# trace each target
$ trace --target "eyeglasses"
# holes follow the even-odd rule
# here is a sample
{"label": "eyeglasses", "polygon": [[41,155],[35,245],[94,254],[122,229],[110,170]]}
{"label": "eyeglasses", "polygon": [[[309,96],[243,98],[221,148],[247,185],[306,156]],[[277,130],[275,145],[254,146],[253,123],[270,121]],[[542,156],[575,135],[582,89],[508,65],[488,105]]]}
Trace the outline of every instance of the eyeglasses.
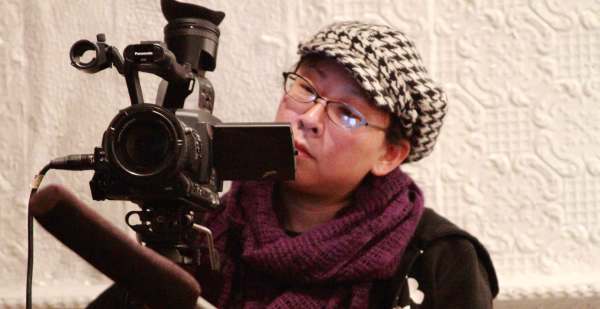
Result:
{"label": "eyeglasses", "polygon": [[286,94],[294,100],[301,104],[304,112],[312,105],[307,103],[316,103],[316,100],[320,98],[325,102],[325,111],[331,121],[337,125],[350,129],[355,129],[366,126],[385,131],[386,128],[370,124],[366,120],[363,114],[354,107],[346,103],[330,100],[319,95],[310,82],[302,76],[292,72],[283,72],[284,82],[284,90]]}

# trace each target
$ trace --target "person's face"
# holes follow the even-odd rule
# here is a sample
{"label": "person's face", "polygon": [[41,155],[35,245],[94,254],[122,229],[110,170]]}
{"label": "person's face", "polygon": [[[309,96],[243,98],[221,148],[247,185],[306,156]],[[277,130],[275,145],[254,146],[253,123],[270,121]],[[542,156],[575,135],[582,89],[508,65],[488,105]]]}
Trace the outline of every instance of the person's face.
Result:
{"label": "person's face", "polygon": [[[353,191],[367,173],[372,172],[377,175],[381,174],[377,168],[388,149],[384,131],[369,127],[349,129],[334,123],[327,115],[324,102],[319,98],[316,103],[307,103],[303,106],[288,95],[283,94],[276,116],[276,121],[291,123],[296,148],[298,152],[296,159],[296,176],[294,181],[284,184],[289,188],[309,194],[334,196],[345,195]],[[374,107],[350,73],[343,66],[332,59],[320,59],[301,63],[296,73],[310,82],[319,95],[333,101],[344,102],[352,106],[362,113],[369,124],[386,128],[390,120],[387,113]]]}

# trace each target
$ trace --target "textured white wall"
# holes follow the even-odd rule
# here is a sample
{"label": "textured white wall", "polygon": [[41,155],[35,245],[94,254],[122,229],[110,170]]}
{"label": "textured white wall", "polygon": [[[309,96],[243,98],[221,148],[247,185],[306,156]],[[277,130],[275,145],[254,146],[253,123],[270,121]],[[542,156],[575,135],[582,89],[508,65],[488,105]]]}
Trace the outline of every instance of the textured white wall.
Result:
{"label": "textured white wall", "polygon": [[[600,124],[600,0],[559,1],[555,0],[423,0],[189,1],[228,13],[223,23],[217,71],[209,75],[218,93],[215,114],[225,121],[271,121],[280,95],[281,72],[294,62],[296,41],[333,20],[359,19],[390,24],[409,33],[416,41],[433,76],[440,81],[449,94],[449,114],[438,145],[432,156],[407,168],[426,191],[427,203],[476,235],[488,246],[497,268],[501,286],[500,308],[572,308],[576,305],[600,306]],[[102,132],[119,109],[129,105],[125,83],[114,69],[89,76],[69,66],[68,52],[73,42],[82,38],[93,40],[98,32],[106,33],[108,43],[121,49],[140,40],[162,40],[163,21],[158,0],[57,1],[7,0],[0,2],[0,94],[0,168],[0,308],[19,308],[24,301],[26,246],[26,204],[30,179],[50,158],[66,154],[90,152],[100,141]],[[110,282],[37,227],[34,284],[34,300],[42,307],[78,307]],[[91,201],[88,185],[91,173],[51,172],[46,181],[65,184],[114,222],[121,225],[127,204]],[[158,78],[143,76],[146,101],[153,101]]]}

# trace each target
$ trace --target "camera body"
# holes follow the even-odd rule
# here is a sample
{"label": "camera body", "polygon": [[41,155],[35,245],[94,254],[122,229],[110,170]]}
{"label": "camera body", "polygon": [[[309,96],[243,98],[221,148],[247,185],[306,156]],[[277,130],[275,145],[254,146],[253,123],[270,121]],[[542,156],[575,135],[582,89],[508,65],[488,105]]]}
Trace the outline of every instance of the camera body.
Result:
{"label": "camera body", "polygon": [[[178,200],[194,208],[199,205],[211,208],[218,207],[218,197],[215,192],[221,190],[222,181],[218,180],[216,172],[212,165],[212,160],[210,124],[217,121],[214,117],[199,110],[183,110],[177,115],[166,109],[154,104],[136,104],[120,111],[104,133],[101,147],[95,149],[94,156],[96,164],[95,173],[90,183],[93,198],[97,200],[111,199],[116,200],[130,200],[135,202],[155,200]],[[205,121],[198,121],[203,118],[210,118]]]}
{"label": "camera body", "polygon": [[137,203],[158,205],[162,201],[166,206],[176,200],[195,210],[216,209],[219,204],[217,192],[221,191],[223,180],[288,180],[294,178],[295,163],[291,129],[288,123],[223,123],[205,110],[178,109],[174,112],[154,104],[136,104],[122,110],[113,119],[104,133],[101,147],[97,147],[94,153],[95,173],[90,183],[93,199],[130,200]]}

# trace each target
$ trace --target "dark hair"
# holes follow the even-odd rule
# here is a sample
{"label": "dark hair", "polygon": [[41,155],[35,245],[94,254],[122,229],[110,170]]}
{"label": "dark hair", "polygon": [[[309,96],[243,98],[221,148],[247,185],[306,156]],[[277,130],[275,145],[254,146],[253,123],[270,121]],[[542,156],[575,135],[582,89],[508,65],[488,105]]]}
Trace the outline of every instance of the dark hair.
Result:
{"label": "dark hair", "polygon": [[388,127],[386,131],[386,141],[390,144],[395,145],[399,145],[401,141],[405,139],[410,142],[409,138],[406,135],[400,118],[386,111],[390,116],[390,122]]}

